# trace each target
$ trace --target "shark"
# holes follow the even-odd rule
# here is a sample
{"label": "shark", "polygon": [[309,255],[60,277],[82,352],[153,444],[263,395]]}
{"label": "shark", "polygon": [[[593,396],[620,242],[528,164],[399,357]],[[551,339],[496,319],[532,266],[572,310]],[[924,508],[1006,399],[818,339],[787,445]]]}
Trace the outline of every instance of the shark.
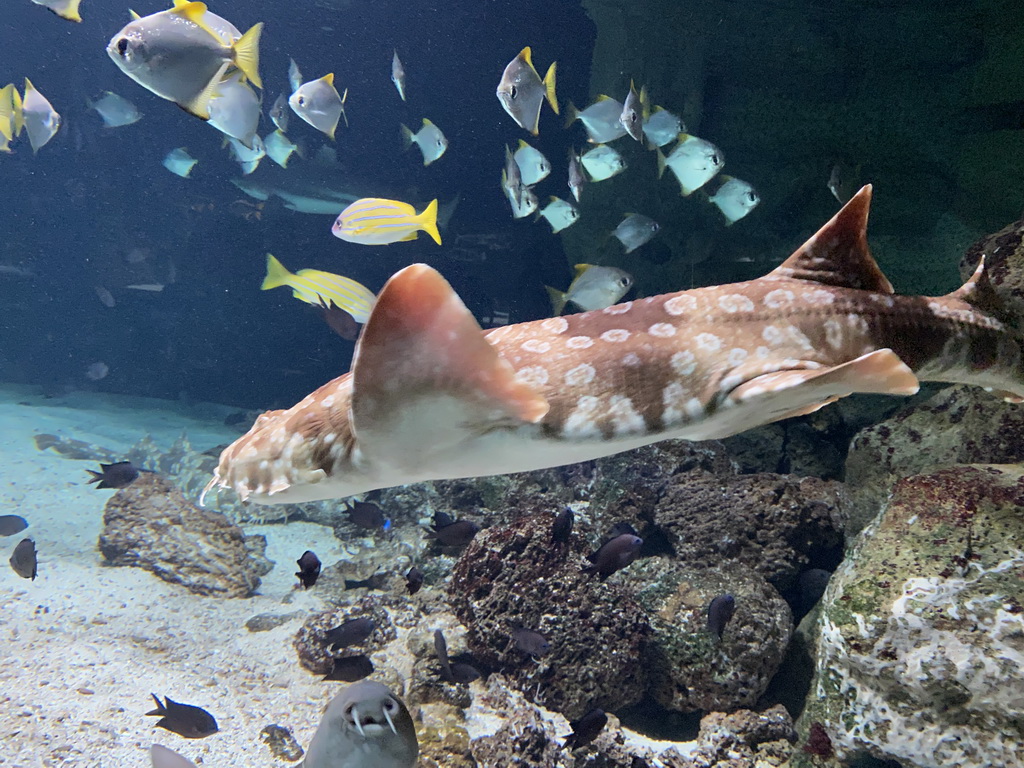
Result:
{"label": "shark", "polygon": [[1024,346],[981,264],[967,282],[953,293],[938,297],[897,295],[869,252],[866,230],[872,189],[866,185],[813,236],[770,273],[754,280],[646,297],[599,310],[508,325],[484,332],[450,285],[431,267],[417,263],[394,274],[384,286],[358,341],[350,371],[319,388],[289,409],[264,412],[249,432],[224,450],[207,488],[232,489],[243,499],[263,505],[343,497],[412,482],[514,473],[590,460],[671,438],[698,440],[721,438],[785,418],[808,414],[854,392],[910,396],[923,380],[981,386],[1011,402],[1024,402]]}

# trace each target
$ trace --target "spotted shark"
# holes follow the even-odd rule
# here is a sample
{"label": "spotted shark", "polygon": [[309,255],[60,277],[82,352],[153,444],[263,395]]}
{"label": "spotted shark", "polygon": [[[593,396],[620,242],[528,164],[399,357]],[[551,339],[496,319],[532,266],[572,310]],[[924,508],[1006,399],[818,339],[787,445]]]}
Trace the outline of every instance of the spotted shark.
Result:
{"label": "spotted shark", "polygon": [[418,263],[396,273],[383,288],[358,342],[351,371],[322,386],[289,409],[264,412],[250,431],[224,450],[208,487],[232,488],[241,498],[260,503],[298,502],[346,496],[417,481],[513,473],[590,460],[670,438],[714,439],[813,411],[853,392],[911,396],[923,381],[978,384],[1013,402],[1024,401],[1022,338],[1012,326],[981,265],[960,289],[941,297],[896,295],[869,252],[866,231],[872,188],[864,187],[823,227],[771,273],[754,280],[653,296],[579,314],[508,325],[484,332],[448,283],[431,267]]}

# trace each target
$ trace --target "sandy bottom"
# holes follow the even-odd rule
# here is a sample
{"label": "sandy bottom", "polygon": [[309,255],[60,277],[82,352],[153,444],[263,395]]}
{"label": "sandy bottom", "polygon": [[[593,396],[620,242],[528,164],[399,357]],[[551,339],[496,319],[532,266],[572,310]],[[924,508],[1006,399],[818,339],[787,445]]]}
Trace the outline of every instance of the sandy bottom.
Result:
{"label": "sandy bottom", "polygon": [[[313,595],[293,592],[295,559],[310,547],[326,562],[341,558],[341,547],[328,528],[305,523],[246,528],[268,536],[267,556],[277,564],[254,598],[229,600],[197,597],[140,569],[104,566],[97,548],[104,503],[112,493],[86,485],[88,463],[36,450],[33,434],[52,432],[122,451],[148,434],[168,448],[184,428],[200,451],[238,436],[220,424],[229,410],[213,406],[186,407],[155,400],[82,394],[47,401],[26,388],[0,386],[0,514],[19,514],[30,522],[28,531],[0,540],[4,559],[0,564],[0,767],[79,766],[110,768],[149,766],[148,749],[156,741],[200,764],[219,768],[282,765],[259,740],[259,731],[271,722],[288,727],[305,747],[333,690],[299,668],[290,643],[299,619],[267,632],[250,633],[243,625],[254,614],[323,608]],[[150,692],[207,708],[217,719],[221,732],[201,740],[188,740],[153,726],[157,718],[143,716],[152,706]],[[19,578],[5,561],[24,536],[34,538],[40,556],[36,581]]]}

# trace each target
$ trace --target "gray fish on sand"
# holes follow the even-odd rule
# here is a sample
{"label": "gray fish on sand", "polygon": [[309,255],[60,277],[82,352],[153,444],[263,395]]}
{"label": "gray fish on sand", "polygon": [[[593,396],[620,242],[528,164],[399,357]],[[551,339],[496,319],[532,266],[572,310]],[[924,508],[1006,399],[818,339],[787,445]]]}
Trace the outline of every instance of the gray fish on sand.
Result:
{"label": "gray fish on sand", "polygon": [[37,575],[37,555],[35,545],[33,540],[29,538],[25,538],[16,546],[12,555],[9,561],[12,568],[18,576],[27,579],[34,580]]}
{"label": "gray fish on sand", "polygon": [[547,654],[551,651],[551,644],[543,635],[535,631],[522,627],[514,629],[511,633],[512,641],[517,649],[526,654],[535,658],[539,658]]}
{"label": "gray fish on sand", "polygon": [[735,598],[730,594],[723,594],[714,598],[709,605],[707,613],[707,623],[709,632],[720,640],[727,625],[734,615],[735,607]]}
{"label": "gray fish on sand", "polygon": [[176,702],[166,697],[163,704],[155,694],[151,694],[158,707],[146,713],[147,716],[161,716],[160,720],[156,723],[156,727],[163,728],[189,739],[203,738],[217,732],[218,728],[216,721],[212,715],[200,707]]}
{"label": "gray fish on sand", "polygon": [[583,568],[583,573],[596,573],[602,582],[616,572],[626,567],[638,558],[643,543],[643,539],[633,534],[623,533],[611,539],[605,543],[595,552],[587,557],[591,565]]}
{"label": "gray fish on sand", "polygon": [[434,631],[434,649],[440,664],[442,677],[445,681],[453,683],[468,684],[481,677],[480,671],[468,663],[460,662],[452,662],[448,655],[446,639],[440,629]]}
{"label": "gray fish on sand", "polygon": [[545,286],[551,301],[554,315],[560,315],[567,304],[571,303],[586,311],[604,309],[617,303],[629,291],[633,284],[633,279],[630,274],[618,268],[578,263],[575,267],[575,277],[567,290],[563,292],[549,286]]}
{"label": "gray fish on sand", "polygon": [[118,489],[126,487],[136,480],[141,473],[129,460],[109,464],[100,464],[100,473],[93,470],[86,470],[91,476],[87,483],[96,483],[96,489]]}
{"label": "gray fish on sand", "polygon": [[401,133],[403,144],[403,149],[407,150],[414,144],[418,146],[422,154],[424,166],[428,166],[444,154],[448,146],[448,140],[440,129],[427,118],[423,118],[422,126],[418,132],[414,133],[405,125],[401,124]]}
{"label": "gray fish on sand", "polygon": [[598,96],[596,102],[580,112],[570,101],[567,110],[566,126],[567,128],[577,119],[583,124],[591,143],[600,144],[606,143],[622,137],[627,132],[620,119],[624,109],[624,105],[616,100],[604,94]]}
{"label": "gray fish on sand", "polygon": [[403,102],[406,100],[405,86],[406,78],[404,68],[397,54],[397,50],[394,50],[391,71],[391,79],[395,86]]}
{"label": "gray fish on sand", "polygon": [[132,124],[141,119],[142,115],[132,102],[111,91],[105,91],[98,99],[89,102],[89,107],[98,113],[107,128],[121,127]]}
{"label": "gray fish on sand", "polygon": [[332,669],[323,679],[327,681],[357,682],[371,675],[374,671],[374,667],[369,657],[363,654],[334,658]]}
{"label": "gray fish on sand", "polygon": [[150,749],[150,758],[152,768],[196,768],[195,764],[190,760],[170,749],[158,744],[153,744]]}
{"label": "gray fish on sand", "polygon": [[449,515],[443,512],[435,512],[432,529],[430,533],[441,545],[454,547],[467,545],[480,530],[480,526],[474,521],[467,519],[454,519]]}
{"label": "gray fish on sand", "polygon": [[302,764],[302,768],[414,768],[419,753],[414,724],[405,704],[381,683],[364,680],[351,685],[330,701],[311,741]]}
{"label": "gray fish on sand", "polygon": [[620,123],[627,133],[636,141],[643,141],[643,126],[648,116],[647,96],[645,87],[638,93],[632,80],[631,80],[629,93],[625,101],[619,119]]}
{"label": "gray fish on sand", "polygon": [[346,647],[363,643],[373,632],[376,627],[374,620],[364,617],[348,620],[326,632],[324,638],[327,646]]}
{"label": "gray fish on sand", "polygon": [[19,533],[27,528],[29,524],[23,517],[16,515],[0,515],[0,536],[10,536]]}
{"label": "gray fish on sand", "polygon": [[346,127],[348,126],[347,116],[344,110],[348,89],[340,96],[334,84],[334,73],[329,73],[319,79],[304,83],[290,95],[288,102],[292,110],[306,122],[333,140],[339,120],[344,116]]}
{"label": "gray fish on sand", "polygon": [[630,213],[626,215],[612,233],[625,247],[625,253],[630,253],[648,242],[656,235],[660,228],[657,222],[650,218],[641,214]]}
{"label": "gray fish on sand", "polygon": [[543,104],[546,99],[557,116],[559,110],[556,94],[556,62],[552,63],[543,79],[539,76],[532,62],[531,48],[527,46],[506,66],[496,92],[497,97],[505,110],[515,121],[518,125],[536,136],[539,132],[539,116]]}
{"label": "gray fish on sand", "polygon": [[607,723],[607,715],[602,709],[595,708],[576,721],[569,722],[573,732],[565,737],[564,748],[572,750],[578,749],[592,742],[600,733]]}
{"label": "gray fish on sand", "polygon": [[760,199],[753,186],[746,182],[727,175],[723,175],[718,178],[723,182],[714,193],[708,198],[721,212],[725,218],[728,226],[743,218],[759,204]]}
{"label": "gray fish on sand", "polygon": [[208,104],[217,86],[230,67],[235,66],[257,87],[262,87],[258,71],[259,56],[258,51],[262,23],[256,24],[238,39],[234,39],[232,24],[208,11],[205,3],[176,0],[173,8],[133,20],[112,37],[107,47],[107,54],[124,73],[141,85],[162,98],[172,101],[190,113],[205,120],[209,118]]}
{"label": "gray fish on sand", "polygon": [[310,550],[306,550],[296,562],[299,567],[299,571],[295,573],[304,589],[308,589],[314,586],[320,574],[322,565],[316,554]]}

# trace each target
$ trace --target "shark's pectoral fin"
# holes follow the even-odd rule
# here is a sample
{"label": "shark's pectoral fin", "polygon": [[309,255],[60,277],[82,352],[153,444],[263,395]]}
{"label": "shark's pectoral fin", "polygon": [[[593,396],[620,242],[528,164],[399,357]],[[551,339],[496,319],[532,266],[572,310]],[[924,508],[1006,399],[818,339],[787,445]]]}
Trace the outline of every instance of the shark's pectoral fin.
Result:
{"label": "shark's pectoral fin", "polygon": [[478,323],[443,277],[428,265],[416,264],[399,271],[385,284],[357,343],[353,365],[352,424],[359,449],[367,459],[380,464],[409,470],[428,465],[431,458],[462,442],[495,429],[540,421],[550,408],[544,396],[516,379],[514,369],[485,338]]}
{"label": "shark's pectoral fin", "polygon": [[769,416],[766,422],[812,413],[828,404],[853,393],[909,395],[918,392],[919,382],[912,370],[890,349],[881,349],[866,354],[846,363],[830,367],[813,367],[813,363],[754,376],[732,389],[726,398],[730,405],[756,405],[759,413]]}

